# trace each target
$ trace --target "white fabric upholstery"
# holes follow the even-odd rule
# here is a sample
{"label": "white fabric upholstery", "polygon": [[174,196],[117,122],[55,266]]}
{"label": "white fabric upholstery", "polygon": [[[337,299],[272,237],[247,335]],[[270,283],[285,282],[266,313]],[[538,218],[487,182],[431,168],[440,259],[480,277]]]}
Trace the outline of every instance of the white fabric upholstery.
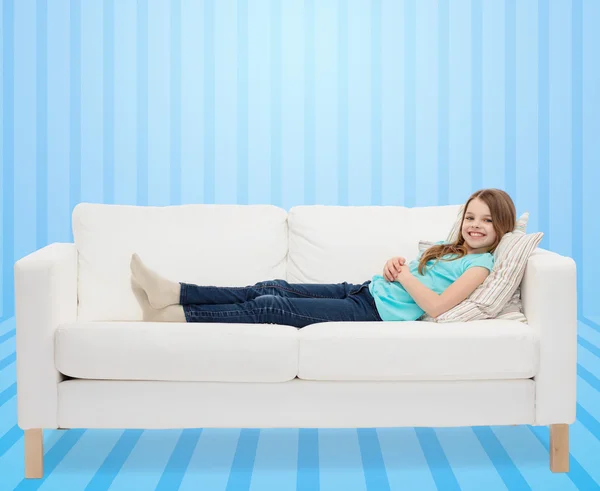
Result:
{"label": "white fabric upholstery", "polygon": [[418,322],[348,323],[333,323],[315,324],[304,327],[300,332],[299,378],[314,380],[445,380],[512,379],[530,378],[537,373],[538,361],[538,342],[530,327],[514,321],[496,320],[488,320],[442,325]]}
{"label": "white fabric upholstery", "polygon": [[86,322],[63,325],[56,332],[56,367],[64,374],[74,378],[120,380],[195,381],[240,382],[283,382],[291,380],[297,375],[298,359],[298,343],[297,330],[294,326],[249,324],[223,324],[139,322]]}
{"label": "white fabric upholstery", "polygon": [[304,205],[291,208],[288,215],[289,245],[287,280],[292,283],[335,283],[343,281],[361,283],[372,278],[373,274],[381,274],[386,260],[394,256],[402,255],[409,261],[417,257],[419,240],[436,240],[445,236],[455,220],[459,205],[408,208],[400,206],[340,206]]}
{"label": "white fabric upholstery", "polygon": [[291,326],[239,324],[200,324],[117,322],[111,323],[78,323],[60,326],[56,335],[56,366],[63,374],[76,378],[116,380],[139,380],[239,382],[285,382],[296,377],[313,380],[431,380],[510,379],[529,378],[536,374],[538,363],[538,343],[532,330],[527,326],[511,321],[491,320],[440,326],[415,322],[390,323],[372,322],[333,322],[309,325],[299,330]]}
{"label": "white fabric upholstery", "polygon": [[535,377],[536,385],[536,424],[574,423],[576,419],[577,344],[577,305],[576,264],[573,259],[548,251],[538,249],[530,256],[521,285],[521,291],[524,313],[539,340],[539,351],[540,365]]}
{"label": "white fabric upholstery", "polygon": [[[577,320],[576,268],[573,259],[537,248],[529,258],[521,286],[523,309],[530,324],[494,319],[463,324],[403,323],[324,323],[297,330],[291,326],[263,325],[144,324],[129,282],[129,257],[134,250],[154,269],[176,281],[237,286],[283,277],[292,282],[362,282],[381,272],[384,260],[394,255],[416,258],[419,240],[437,240],[453,223],[458,206],[407,209],[400,207],[295,207],[289,213],[289,227],[284,210],[268,205],[191,205],[163,208],[81,204],[73,214],[76,244],[50,244],[15,263],[18,423],[22,429],[68,427],[174,428],[193,427],[316,427],[441,426],[574,423],[575,419]],[[179,379],[184,381],[104,380],[65,380],[56,367],[75,377],[98,376]],[[202,381],[219,376],[222,381]]]}
{"label": "white fabric upholstery", "polygon": [[16,351],[18,423],[21,429],[38,428],[55,428],[57,424],[57,384],[64,378],[54,366],[54,337],[57,326],[61,324],[75,321],[77,316],[77,251],[73,243],[53,243],[18,260],[14,265],[15,291]]}
{"label": "white fabric upholstery", "polygon": [[137,252],[145,263],[165,277],[174,281],[221,286],[243,286],[266,280],[286,277],[287,232],[286,211],[272,205],[219,205],[203,204],[157,207],[80,203],[73,210],[73,236],[79,253],[79,321],[142,320],[142,310],[132,290],[129,265],[132,253]]}
{"label": "white fabric upholstery", "polygon": [[318,382],[295,379],[284,383],[150,382],[69,380],[59,384],[59,426],[65,428],[145,428],[149,429],[194,428],[358,428],[418,426],[441,427],[523,424],[535,424],[535,386],[531,379],[514,380],[423,382]]}

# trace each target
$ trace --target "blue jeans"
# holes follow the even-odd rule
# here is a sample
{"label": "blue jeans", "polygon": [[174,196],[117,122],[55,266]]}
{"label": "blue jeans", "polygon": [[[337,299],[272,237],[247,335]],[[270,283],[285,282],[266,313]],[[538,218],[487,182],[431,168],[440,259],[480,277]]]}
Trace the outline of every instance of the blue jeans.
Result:
{"label": "blue jeans", "polygon": [[271,323],[294,326],[300,328],[310,324],[335,321],[382,321],[368,287],[370,280],[360,284],[350,284],[345,282],[337,284],[291,284],[284,280],[278,279],[256,283],[254,286],[236,287],[199,286],[194,284],[181,283],[180,303],[183,307],[187,322],[248,323]]}

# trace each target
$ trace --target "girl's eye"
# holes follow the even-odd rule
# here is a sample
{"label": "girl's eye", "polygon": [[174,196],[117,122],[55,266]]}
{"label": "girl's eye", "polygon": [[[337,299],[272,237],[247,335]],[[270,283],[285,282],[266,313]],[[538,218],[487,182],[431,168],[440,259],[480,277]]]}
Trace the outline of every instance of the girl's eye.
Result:
{"label": "girl's eye", "polygon": [[[489,219],[487,219],[485,220],[490,222],[493,220]],[[467,217],[466,219],[468,220],[472,218],[473,217]]]}

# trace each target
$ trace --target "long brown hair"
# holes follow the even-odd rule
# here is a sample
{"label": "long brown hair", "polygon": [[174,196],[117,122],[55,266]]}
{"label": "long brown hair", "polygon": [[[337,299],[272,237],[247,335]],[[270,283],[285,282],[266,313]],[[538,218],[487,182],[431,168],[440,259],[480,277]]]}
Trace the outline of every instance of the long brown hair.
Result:
{"label": "long brown hair", "polygon": [[[423,275],[424,269],[428,261],[433,259],[446,261],[455,260],[464,257],[468,252],[462,232],[462,228],[469,203],[474,199],[480,199],[489,207],[492,218],[492,224],[496,233],[496,238],[493,244],[489,247],[488,252],[493,253],[504,234],[513,231],[516,225],[516,209],[512,199],[505,191],[494,188],[489,188],[477,191],[471,195],[465,204],[463,211],[457,238],[452,243],[435,245],[427,249],[423,254],[419,262],[418,269],[419,274]],[[440,259],[447,254],[456,254],[457,256],[450,259]]]}

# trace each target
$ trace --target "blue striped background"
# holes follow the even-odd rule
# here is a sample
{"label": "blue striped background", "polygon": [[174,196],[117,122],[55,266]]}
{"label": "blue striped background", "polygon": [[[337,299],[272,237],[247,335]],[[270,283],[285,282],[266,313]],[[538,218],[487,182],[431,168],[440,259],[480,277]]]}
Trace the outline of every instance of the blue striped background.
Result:
{"label": "blue striped background", "polygon": [[152,205],[191,203],[271,203],[286,209],[299,204],[382,205],[421,206],[462,203],[471,192],[482,187],[500,187],[511,194],[519,212],[530,211],[530,231],[545,231],[542,247],[576,258],[579,268],[580,316],[598,323],[600,311],[592,299],[597,289],[591,280],[599,270],[590,257],[600,237],[600,226],[594,215],[594,186],[600,176],[600,151],[596,142],[600,127],[600,76],[595,49],[600,44],[598,7],[593,0],[532,2],[467,0],[292,2],[277,0],[156,0],[120,1],[110,0],[3,0],[1,32],[2,278],[2,319],[14,314],[13,265],[16,260],[49,243],[71,241],[70,213],[79,201]]}
{"label": "blue striped background", "polygon": [[[0,12],[0,179],[1,256],[0,369],[0,487],[56,489],[330,489],[480,489],[483,481],[487,489],[598,489],[600,481],[600,315],[595,278],[600,272],[595,259],[600,236],[596,187],[600,180],[600,62],[600,2],[593,0],[486,1],[482,0],[388,0],[287,2],[275,0],[4,0]],[[519,212],[530,211],[530,232],[545,231],[542,247],[573,257],[578,263],[579,323],[577,422],[571,426],[571,473],[552,475],[548,469],[548,430],[537,427],[322,429],[75,430],[45,432],[45,478],[40,481],[23,481],[23,433],[16,425],[15,347],[13,262],[50,242],[72,242],[70,215],[79,201],[149,205],[189,203],[270,203],[287,209],[298,204],[425,206],[462,203],[476,189],[498,186],[511,194]]]}

